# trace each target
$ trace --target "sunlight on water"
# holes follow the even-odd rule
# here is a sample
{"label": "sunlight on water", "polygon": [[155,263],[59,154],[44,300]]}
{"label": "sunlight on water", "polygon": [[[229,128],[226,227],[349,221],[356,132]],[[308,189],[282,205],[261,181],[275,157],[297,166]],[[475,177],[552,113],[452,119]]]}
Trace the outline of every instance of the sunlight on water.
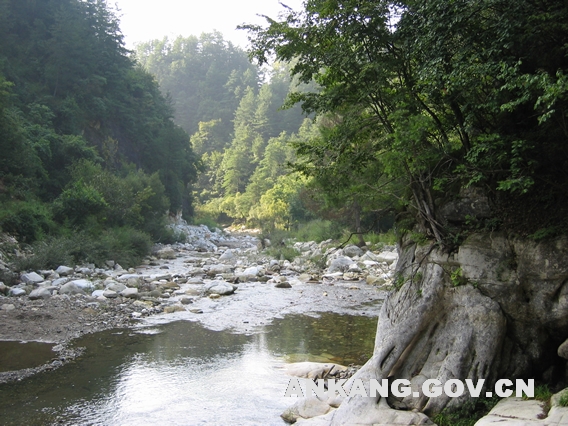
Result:
{"label": "sunlight on water", "polygon": [[[338,362],[341,357],[352,358],[371,350],[375,321],[369,318],[329,315],[318,319],[302,316],[291,316],[275,322],[261,333],[249,336],[207,330],[197,323],[177,322],[132,332],[128,330],[99,333],[82,338],[77,344],[87,348],[86,355],[75,364],[24,382],[0,387],[0,424],[134,425],[285,425],[279,416],[284,409],[295,402],[295,398],[284,398],[284,394],[290,377],[285,375],[281,368],[287,355],[293,353],[298,360],[315,360],[311,353],[324,354]],[[371,341],[365,346],[356,343],[361,339]]]}

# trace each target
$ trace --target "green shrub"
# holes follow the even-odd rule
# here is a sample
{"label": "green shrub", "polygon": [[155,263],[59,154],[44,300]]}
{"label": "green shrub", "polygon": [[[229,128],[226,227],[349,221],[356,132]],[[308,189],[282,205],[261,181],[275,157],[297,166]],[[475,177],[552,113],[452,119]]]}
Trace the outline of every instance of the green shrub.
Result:
{"label": "green shrub", "polygon": [[299,251],[292,247],[282,246],[275,246],[277,247],[272,247],[266,250],[266,253],[270,256],[276,259],[283,260],[287,260],[291,262],[300,255]]}
{"label": "green shrub", "polygon": [[290,236],[300,241],[314,241],[318,243],[330,239],[339,239],[342,233],[342,228],[339,224],[326,220],[318,220],[320,219],[298,224],[295,230],[290,233]]}
{"label": "green shrub", "polygon": [[16,236],[20,242],[31,243],[54,231],[56,227],[53,221],[51,212],[46,205],[36,201],[18,201],[5,204],[0,211],[0,227],[3,232]]}
{"label": "green shrub", "polygon": [[61,222],[66,221],[73,225],[83,225],[89,216],[95,216],[104,212],[108,205],[101,193],[91,185],[85,183],[81,180],[75,182],[65,190],[57,199],[54,204],[56,216]]}
{"label": "green shrub", "polygon": [[109,229],[97,235],[83,232],[56,237],[50,237],[41,241],[37,241],[32,245],[33,255],[16,261],[16,268],[20,270],[27,270],[50,269],[56,268],[60,265],[72,265],[86,262],[102,266],[106,260],[113,260],[126,268],[138,265],[143,258],[150,252],[152,245],[151,237],[144,232],[127,227]]}
{"label": "green shrub", "polygon": [[444,410],[440,413],[432,418],[433,422],[440,426],[474,426],[477,421],[484,416],[498,403],[499,399],[498,397],[494,397],[490,398],[476,398],[466,402],[458,408],[453,410]]}

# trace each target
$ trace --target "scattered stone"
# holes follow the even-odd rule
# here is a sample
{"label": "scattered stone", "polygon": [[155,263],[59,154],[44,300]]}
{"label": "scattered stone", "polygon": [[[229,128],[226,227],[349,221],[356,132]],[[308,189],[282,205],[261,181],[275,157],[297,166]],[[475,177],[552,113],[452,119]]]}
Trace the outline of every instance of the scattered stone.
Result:
{"label": "scattered stone", "polygon": [[77,287],[83,290],[88,290],[92,288],[93,288],[93,284],[91,281],[84,279],[78,279],[80,280],[76,280],[69,282],[75,284]]}
{"label": "scattered stone", "polygon": [[56,287],[50,286],[48,287],[40,287],[36,289],[33,290],[29,295],[29,299],[31,300],[46,299],[52,296],[52,292],[56,289]]}
{"label": "scattered stone", "polygon": [[4,295],[8,293],[8,287],[2,282],[0,282],[0,294],[4,294]]}
{"label": "scattered stone", "polygon": [[108,290],[104,290],[102,294],[105,298],[114,299],[118,297],[118,293],[117,292],[113,290],[107,289]]}
{"label": "scattered stone", "polygon": [[117,281],[107,281],[106,284],[106,289],[114,292],[118,293],[122,291],[127,288],[125,284],[116,282]]}
{"label": "scattered stone", "polygon": [[72,281],[67,283],[60,287],[59,292],[61,294],[67,294],[71,295],[76,294],[85,294],[85,293],[82,288],[79,287],[75,282],[76,281]]}
{"label": "scattered stone", "polygon": [[179,301],[184,305],[186,305],[194,303],[194,299],[192,298],[184,297]]}
{"label": "scattered stone", "polygon": [[196,314],[202,314],[203,312],[203,310],[202,309],[194,308],[192,309],[189,310],[189,311]]}
{"label": "scattered stone", "polygon": [[350,246],[346,246],[343,250],[343,254],[346,256],[351,258],[358,257],[362,256],[364,253],[362,249],[355,245],[348,245]]}
{"label": "scattered stone", "polygon": [[218,299],[222,296],[219,294],[215,293],[211,293],[210,295],[209,293],[209,298],[212,299]]}
{"label": "scattered stone", "polygon": [[179,305],[175,304],[177,305],[173,305],[167,306],[164,308],[164,313],[170,313],[181,312],[185,312],[185,308],[183,306]]}
{"label": "scattered stone", "polygon": [[157,257],[161,259],[174,259],[176,258],[176,254],[174,250],[170,247],[167,247],[160,249],[156,254]]}
{"label": "scattered stone", "polygon": [[288,282],[278,282],[280,283],[276,283],[275,286],[277,288],[290,288],[293,286]]}
{"label": "scattered stone", "polygon": [[343,272],[345,272],[350,266],[353,262],[350,258],[346,257],[338,257],[340,258],[333,259],[330,264],[328,268],[328,273]]}
{"label": "scattered stone", "polygon": [[234,286],[224,281],[216,280],[206,285],[204,289],[207,294],[228,295],[232,294],[236,290]]}
{"label": "scattered stone", "polygon": [[393,252],[389,252],[385,251],[386,252],[382,252],[376,257],[378,262],[386,262],[387,264],[391,264],[398,259],[398,254]]}
{"label": "scattered stone", "polygon": [[15,287],[11,287],[9,291],[9,296],[14,297],[21,297],[26,295],[27,294],[25,290],[23,288]]}
{"label": "scattered stone", "polygon": [[219,257],[219,260],[230,260],[234,258],[235,257],[232,250],[228,249]]}
{"label": "scattered stone", "polygon": [[61,276],[67,276],[73,274],[74,270],[73,268],[66,266],[62,265],[58,267],[55,272]]}
{"label": "scattered stone", "polygon": [[11,304],[4,304],[0,306],[0,309],[4,311],[12,311],[16,309],[15,305]]}
{"label": "scattered stone", "polygon": [[137,288],[127,288],[120,292],[120,295],[126,298],[136,299],[139,297],[138,290]]}
{"label": "scattered stone", "polygon": [[61,286],[68,282],[71,279],[67,278],[59,278],[52,281],[52,285],[56,287],[60,287]]}
{"label": "scattered stone", "polygon": [[37,284],[42,282],[46,279],[35,272],[30,272],[32,273],[21,274],[20,279],[23,283],[28,284]]}

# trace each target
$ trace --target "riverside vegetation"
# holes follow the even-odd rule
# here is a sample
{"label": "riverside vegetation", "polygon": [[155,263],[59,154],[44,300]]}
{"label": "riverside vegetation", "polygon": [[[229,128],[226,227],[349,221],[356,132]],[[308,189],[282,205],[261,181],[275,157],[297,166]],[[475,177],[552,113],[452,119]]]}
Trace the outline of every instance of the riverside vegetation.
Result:
{"label": "riverside vegetation", "polygon": [[[292,259],[302,247],[286,247],[277,234],[285,230],[301,233],[303,224],[356,237],[362,247],[364,230],[378,231],[394,224],[400,255],[392,277],[393,290],[380,311],[374,355],[353,379],[406,378],[417,386],[427,379],[486,379],[489,387],[499,378],[534,378],[558,391],[568,383],[567,214],[568,9],[565,3],[549,0],[402,1],[308,0],[298,12],[287,8],[264,27],[243,25],[250,33],[250,57],[215,33],[194,37],[148,41],[129,53],[124,48],[116,15],[103,0],[42,2],[0,2],[0,228],[32,247],[35,257],[9,252],[25,268],[55,268],[66,263],[92,262],[100,268],[109,258],[134,267],[157,240],[168,244],[185,237],[166,228],[166,211],[197,221],[259,226],[270,238],[275,256]],[[394,401],[357,398],[300,401],[287,416],[301,424],[425,424],[473,406],[468,395],[458,399],[421,397]],[[522,422],[561,424],[562,412],[553,406],[548,413],[532,411]],[[14,285],[20,276],[4,266],[1,279]],[[493,419],[504,420],[498,404]],[[324,261],[313,248],[313,263]]]}

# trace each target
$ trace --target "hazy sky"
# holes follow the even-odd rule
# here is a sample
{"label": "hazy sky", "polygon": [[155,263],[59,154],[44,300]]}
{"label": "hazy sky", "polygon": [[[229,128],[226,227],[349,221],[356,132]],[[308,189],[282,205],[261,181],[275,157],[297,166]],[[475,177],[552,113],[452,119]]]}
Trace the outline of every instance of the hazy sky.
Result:
{"label": "hazy sky", "polygon": [[[199,35],[204,32],[210,32],[215,29],[223,33],[225,39],[246,48],[247,40],[246,31],[236,30],[236,26],[243,23],[261,23],[266,22],[256,14],[261,14],[276,18],[279,12],[284,10],[277,0],[108,0],[109,5],[117,5],[121,11],[121,28],[128,48],[132,48],[134,43],[169,36],[184,35],[182,36]],[[302,0],[285,0],[282,2],[296,10],[301,10]]]}

